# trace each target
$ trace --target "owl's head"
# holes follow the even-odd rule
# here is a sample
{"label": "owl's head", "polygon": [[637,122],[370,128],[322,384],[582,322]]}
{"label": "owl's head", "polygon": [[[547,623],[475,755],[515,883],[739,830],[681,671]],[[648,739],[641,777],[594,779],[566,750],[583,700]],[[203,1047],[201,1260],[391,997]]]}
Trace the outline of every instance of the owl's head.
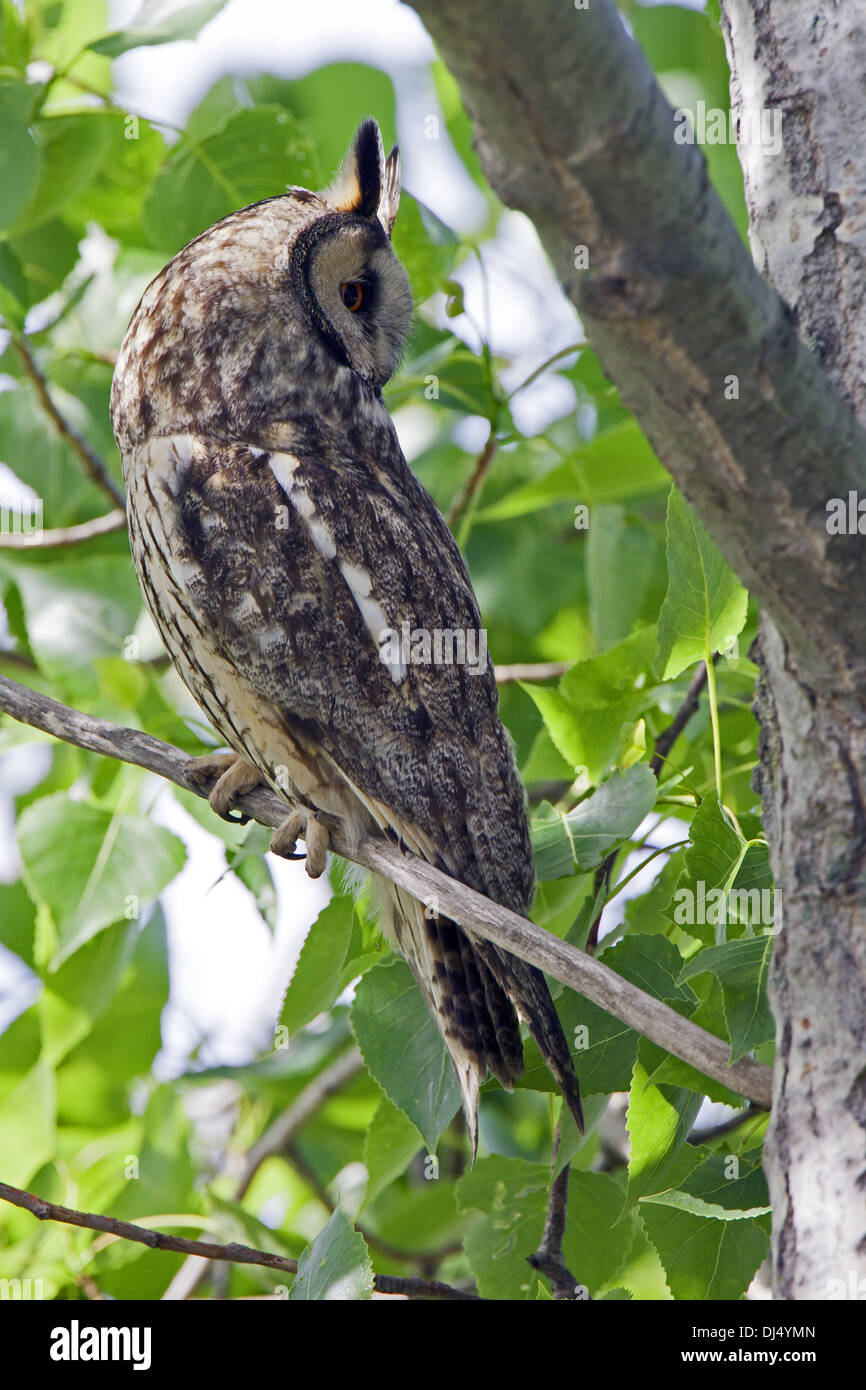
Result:
{"label": "owl's head", "polygon": [[294,239],[289,264],[294,288],[309,317],[310,326],[319,333],[337,357],[379,387],[393,374],[408,331],[413,306],[407,275],[391,249],[390,240],[398,210],[400,191],[400,163],[396,145],[386,159],[377,121],[370,119],[363,121],[335,179],[323,193],[314,196],[302,189],[290,189],[287,196],[321,204],[321,211]]}
{"label": "owl's head", "polygon": [[399,154],[395,146],[386,159],[377,122],[364,120],[333,182],[320,193],[296,187],[225,217],[182,249],[147,288],[131,321],[118,356],[112,391],[112,422],[122,453],[150,435],[198,428],[253,439],[265,433],[269,423],[350,411],[369,394],[376,395],[395,370],[408,330],[413,306],[408,279],[390,244],[400,196]]}

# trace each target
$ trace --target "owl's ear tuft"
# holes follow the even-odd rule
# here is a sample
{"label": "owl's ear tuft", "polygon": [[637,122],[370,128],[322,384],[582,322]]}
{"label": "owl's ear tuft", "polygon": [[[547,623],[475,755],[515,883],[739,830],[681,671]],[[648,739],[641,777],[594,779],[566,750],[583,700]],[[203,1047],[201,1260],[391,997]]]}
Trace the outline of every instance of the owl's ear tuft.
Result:
{"label": "owl's ear tuft", "polygon": [[337,211],[351,212],[368,217],[374,216],[379,208],[386,172],[383,143],[377,122],[372,118],[366,118],[359,126],[353,142],[334,179],[325,192],[326,201]]}
{"label": "owl's ear tuft", "polygon": [[380,200],[378,207],[378,219],[390,239],[398,212],[401,188],[401,172],[399,150],[395,144],[386,160]]}

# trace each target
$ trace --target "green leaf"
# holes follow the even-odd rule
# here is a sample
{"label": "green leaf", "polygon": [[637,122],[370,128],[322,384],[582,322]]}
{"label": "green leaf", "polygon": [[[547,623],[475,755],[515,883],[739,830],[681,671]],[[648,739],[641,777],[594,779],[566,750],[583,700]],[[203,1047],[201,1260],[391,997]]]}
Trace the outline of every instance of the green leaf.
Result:
{"label": "green leaf", "polygon": [[729,647],[744,627],[747,611],[747,593],[683,496],[673,487],[669,498],[666,527],[669,587],[659,618],[656,670],[661,679],[674,678],[691,665]]}
{"label": "green leaf", "polygon": [[[628,1090],[631,1084],[638,1043],[638,1034],[617,1018],[574,991],[567,990],[557,999],[556,1008],[571,1049],[582,1093],[586,1095]],[[677,982],[683,960],[673,943],[660,936],[635,936],[626,938],[601,952],[600,959],[624,978],[644,991],[680,1009],[694,1005],[694,993]],[[528,1040],[525,1049],[526,1068],[523,1078],[516,1084],[533,1090],[554,1091],[555,1086],[533,1040]]]}
{"label": "green leaf", "polygon": [[35,88],[23,82],[0,79],[0,231],[12,224],[33,195],[39,174],[39,149],[29,127]]}
{"label": "green leaf", "polygon": [[392,238],[393,249],[409,275],[415,302],[422,303],[441,287],[450,274],[459,246],[455,233],[421,202],[404,192],[401,196],[399,211]]}
{"label": "green leaf", "polygon": [[357,977],[379,960],[377,953],[364,953],[361,942],[361,930],[355,914],[353,901],[349,897],[335,896],[322,910],[308,932],[284,1000],[279,1023],[292,1036],[318,1015],[327,1011],[346,987]]}
{"label": "green leaf", "polygon": [[101,110],[71,115],[44,117],[35,124],[34,131],[40,153],[39,178],[31,198],[15,219],[11,234],[18,235],[49,219],[62,210],[72,194],[79,196],[94,178],[108,151],[110,142],[110,121]]}
{"label": "green leaf", "polygon": [[647,685],[656,638],[655,629],[650,627],[631,635],[601,655],[576,663],[562,678],[557,689],[527,684],[523,687],[538,708],[557,750],[574,770],[583,769],[589,783],[598,783],[611,766],[618,755],[624,725],[634,720],[650,702]]}
{"label": "green leaf", "polygon": [[657,561],[661,556],[661,551],[648,527],[635,517],[627,516],[620,506],[595,506],[587,533],[586,568],[591,622],[600,650],[604,650],[627,636],[643,617],[645,621],[655,619],[662,596],[655,598]]}
{"label": "green leaf", "polygon": [[373,1287],[373,1274],[368,1252],[363,1238],[349,1223],[339,1210],[333,1213],[327,1224],[300,1259],[297,1274],[289,1296],[290,1300],[336,1300],[349,1301],[369,1298]]}
{"label": "green leaf", "polygon": [[623,773],[616,773],[566,815],[544,802],[532,822],[531,837],[539,880],[554,879],[576,872],[587,872],[600,865],[610,850],[630,837],[653,807],[657,792],[656,779],[646,764],[636,764]]}
{"label": "green leaf", "polygon": [[[533,1299],[538,1296],[539,1278],[527,1262],[540,1245],[548,1203],[551,1172],[548,1166],[496,1155],[479,1161],[457,1184],[458,1202],[462,1209],[482,1212],[484,1220],[473,1226],[463,1245],[482,1297],[492,1299]],[[637,1228],[632,1217],[616,1224],[622,1205],[621,1188],[605,1174],[571,1171],[562,1259],[592,1296],[602,1286],[615,1280],[625,1266]]]}
{"label": "green leaf", "polygon": [[435,1150],[439,1137],[460,1106],[460,1093],[454,1070],[443,1041],[408,966],[400,959],[377,965],[365,975],[357,989],[351,1012],[352,1027],[369,1072],[390,1099],[418,1128],[430,1153]]}
{"label": "green leaf", "polygon": [[224,8],[226,0],[202,0],[198,3],[190,3],[186,0],[146,0],[127,29],[115,31],[91,42],[88,47],[93,51],[113,59],[132,49],[195,38],[201,29]]}
{"label": "green leaf", "polygon": [[368,1175],[363,1207],[368,1206],[387,1186],[404,1173],[409,1163],[422,1147],[423,1141],[418,1129],[399,1109],[383,1096],[366,1133],[364,1143],[364,1162]]}
{"label": "green leaf", "polygon": [[769,1235],[756,1220],[710,1220],[692,1213],[641,1202],[641,1217],[646,1234],[655,1248],[664,1267],[668,1285],[674,1297],[681,1300],[738,1300],[747,1289],[769,1249]]}
{"label": "green leaf", "polygon": [[152,244],[172,255],[206,228],[227,215],[262,198],[284,193],[289,184],[307,184],[312,168],[312,144],[291,114],[277,106],[238,111],[224,122],[219,129],[198,142],[182,139],[173,149],[153,183],[143,210],[143,227]]}
{"label": "green leaf", "polygon": [[25,809],[19,820],[18,835],[28,889],[37,901],[49,908],[58,933],[58,944],[49,968],[55,970],[86,942],[110,924],[137,913],[141,903],[154,899],[183,867],[186,855],[182,841],[174,834],[148,820],[121,815],[81,801],[71,801],[62,793],[38,800]]}
{"label": "green leaf", "polygon": [[500,521],[528,514],[561,502],[588,505],[592,527],[592,509],[599,504],[620,501],[657,490],[668,484],[668,476],[635,423],[630,420],[598,433],[593,440],[574,452],[567,460],[554,466],[543,476],[523,484],[477,514],[476,521]]}
{"label": "green leaf", "polygon": [[704,949],[684,966],[679,978],[683,981],[707,971],[715,975],[722,987],[726,1022],[731,1043],[731,1059],[732,1063],[775,1036],[775,1024],[766,993],[766,986],[774,937],[766,935],[760,937],[744,938]]}
{"label": "green leaf", "polygon": [[631,1143],[628,1184],[628,1202],[630,1206],[641,1197],[670,1186],[672,1172],[680,1179],[684,1164],[687,1170],[700,1162],[699,1152],[681,1153],[704,1097],[679,1087],[658,1088],[652,1085],[642,1064],[638,1061],[635,1065],[628,1107],[628,1127]]}
{"label": "green leaf", "polygon": [[652,1194],[642,1199],[642,1203],[672,1207],[696,1215],[722,1221],[749,1219],[770,1214],[769,1194],[759,1155],[753,1157],[714,1153],[687,1175],[678,1187]]}
{"label": "green leaf", "polygon": [[87,689],[96,686],[95,658],[105,655],[120,655],[126,637],[133,632],[141,607],[141,597],[128,556],[97,555],[33,565],[0,557],[0,569],[14,578],[22,599],[30,645],[42,670],[59,678],[75,675]]}
{"label": "green leaf", "polygon": [[43,1061],[39,1061],[6,1096],[0,1105],[0,1172],[3,1181],[13,1186],[26,1186],[39,1169],[54,1157],[56,1144],[55,1125],[55,1080],[53,1070]]}

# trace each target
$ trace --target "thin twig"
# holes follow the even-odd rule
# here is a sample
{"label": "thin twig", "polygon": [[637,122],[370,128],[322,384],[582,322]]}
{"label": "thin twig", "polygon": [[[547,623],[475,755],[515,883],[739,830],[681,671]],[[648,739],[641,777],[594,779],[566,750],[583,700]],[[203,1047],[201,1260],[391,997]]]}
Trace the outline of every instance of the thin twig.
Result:
{"label": "thin twig", "polygon": [[42,550],[72,546],[127,528],[126,512],[117,508],[109,513],[85,522],[67,527],[52,529],[31,535],[20,533],[0,533],[0,549],[27,550]]}
{"label": "thin twig", "polygon": [[705,1145],[734,1131],[746,1122],[757,1119],[763,1116],[765,1112],[759,1107],[750,1106],[746,1109],[714,1125],[693,1129],[688,1136],[687,1141],[690,1145],[697,1146]]}
{"label": "thin twig", "polygon": [[[143,1244],[153,1249],[179,1252],[219,1261],[262,1266],[292,1274],[297,1274],[298,1264],[296,1260],[232,1242],[224,1245],[171,1236],[165,1233],[97,1213],[87,1213],[52,1203],[21,1189],[0,1182],[0,1199],[28,1211],[39,1220],[49,1220],[106,1233],[118,1238]],[[379,1293],[402,1294],[412,1298],[439,1300],[476,1300],[478,1296],[439,1282],[419,1278],[374,1275],[374,1287]]]}
{"label": "thin twig", "polygon": [[[566,1227],[570,1166],[567,1162],[552,1182],[542,1238],[537,1251],[527,1258],[530,1265],[549,1280],[554,1301],[575,1301],[580,1286],[565,1264],[563,1254],[563,1244]],[[561,1140],[562,1127],[561,1120],[557,1125],[553,1148],[553,1162],[555,1166]]]}
{"label": "thin twig", "polygon": [[452,529],[466,508],[479,492],[495,457],[497,441],[494,429],[491,425],[487,440],[464,487],[450,507],[446,517],[447,523]]}
{"label": "thin twig", "polygon": [[122,490],[110,475],[103,461],[88,443],[61,413],[52,400],[45,377],[38,365],[25,338],[14,334],[12,340],[26,373],[33,385],[42,407],[51,419],[61,436],[66,439],[81,461],[88,476],[118,507],[125,507],[125,500]]}
{"label": "thin twig", "polygon": [[[331,846],[342,856],[385,877],[423,902],[432,895],[438,899],[442,912],[462,927],[550,974],[666,1050],[748,1099],[769,1109],[772,1095],[772,1068],[747,1057],[731,1064],[725,1042],[682,1016],[584,952],[471,889],[420,858],[379,837],[370,835],[353,847],[336,826],[331,830]],[[77,711],[0,675],[0,708],[16,719],[83,748],[145,768],[205,797],[206,792],[187,777],[188,754],[152,736]],[[262,824],[277,828],[285,819],[285,800],[261,787],[236,799],[239,809]]]}
{"label": "thin twig", "polygon": [[[650,762],[650,769],[658,777],[664,762],[680,735],[699,706],[700,696],[707,682],[707,662],[701,662],[694,674],[686,694],[671,723],[656,737],[654,754]],[[718,659],[718,653],[712,658],[715,663]]]}
{"label": "thin twig", "polygon": [[544,662],[542,663],[522,663],[499,665],[495,666],[495,677],[498,684],[514,683],[519,681],[536,682],[562,677],[569,669],[572,663],[568,662]]}
{"label": "thin twig", "polygon": [[578,1283],[564,1263],[562,1248],[566,1225],[566,1214],[570,1167],[567,1163],[552,1183],[542,1239],[537,1251],[526,1259],[533,1268],[549,1280],[554,1301],[575,1301]]}

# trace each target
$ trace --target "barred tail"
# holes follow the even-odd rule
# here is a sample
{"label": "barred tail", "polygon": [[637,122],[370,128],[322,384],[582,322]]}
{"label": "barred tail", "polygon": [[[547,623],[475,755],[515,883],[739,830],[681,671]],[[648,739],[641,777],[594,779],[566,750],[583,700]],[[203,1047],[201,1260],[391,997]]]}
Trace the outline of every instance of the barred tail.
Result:
{"label": "barred tail", "polygon": [[582,1133],[583,1121],[578,1086],[568,1046],[542,972],[484,941],[471,938],[448,918],[427,917],[421,904],[402,889],[383,883],[383,928],[406,959],[429,1004],[456,1071],[474,1156],[477,1149],[477,1112],[479,1087],[490,1071],[508,1091],[523,1073],[523,1047],[516,1010],[520,1010]]}

